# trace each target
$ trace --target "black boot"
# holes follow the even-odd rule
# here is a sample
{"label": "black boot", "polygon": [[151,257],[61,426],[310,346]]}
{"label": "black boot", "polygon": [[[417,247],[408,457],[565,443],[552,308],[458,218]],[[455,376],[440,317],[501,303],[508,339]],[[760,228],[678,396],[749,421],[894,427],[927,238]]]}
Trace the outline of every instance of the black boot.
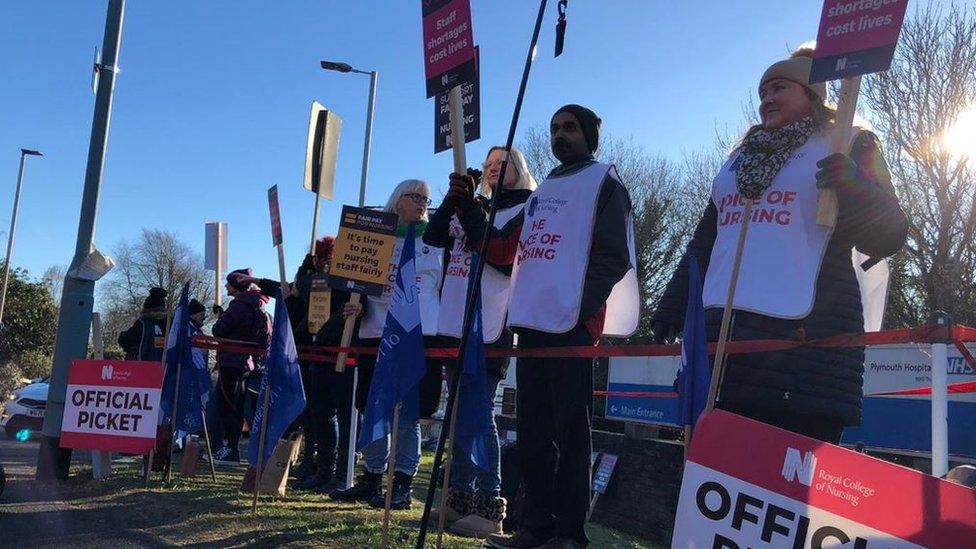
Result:
{"label": "black boot", "polygon": [[359,477],[354,485],[347,489],[338,489],[330,492],[329,497],[335,501],[350,502],[366,502],[375,496],[382,495],[381,482],[382,484],[382,474],[378,473],[374,473],[364,470]]}
{"label": "black boot", "polygon": [[[393,486],[391,501],[391,510],[403,510],[411,508],[412,500],[412,484],[413,476],[398,471],[394,473]],[[371,507],[381,509],[385,507],[385,495],[381,492],[368,501]]]}

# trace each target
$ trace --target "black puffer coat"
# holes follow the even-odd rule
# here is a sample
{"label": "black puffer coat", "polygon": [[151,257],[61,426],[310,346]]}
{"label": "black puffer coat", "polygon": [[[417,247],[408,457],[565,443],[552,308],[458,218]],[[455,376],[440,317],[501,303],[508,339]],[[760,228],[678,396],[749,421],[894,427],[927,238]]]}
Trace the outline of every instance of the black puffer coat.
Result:
{"label": "black puffer coat", "polygon": [[[837,189],[840,208],[836,227],[828,244],[817,282],[815,303],[810,314],[802,320],[786,320],[743,311],[733,311],[730,340],[797,339],[816,339],[838,334],[863,332],[864,321],[860,291],[851,259],[851,251],[854,247],[873,258],[882,258],[895,254],[904,243],[907,233],[907,220],[898,203],[877,137],[869,132],[862,132],[854,141],[850,155],[859,167],[859,180]],[[733,408],[745,407],[775,413],[815,416],[846,425],[859,425],[861,416],[864,349],[860,348],[801,348],[785,352],[733,355],[728,358],[719,398],[723,405]],[[688,254],[695,254],[704,275],[716,237],[717,209],[710,200],[706,211],[652,318],[652,322],[663,322],[681,330],[687,299]],[[717,340],[722,316],[722,308],[706,310],[706,325],[710,342]]]}

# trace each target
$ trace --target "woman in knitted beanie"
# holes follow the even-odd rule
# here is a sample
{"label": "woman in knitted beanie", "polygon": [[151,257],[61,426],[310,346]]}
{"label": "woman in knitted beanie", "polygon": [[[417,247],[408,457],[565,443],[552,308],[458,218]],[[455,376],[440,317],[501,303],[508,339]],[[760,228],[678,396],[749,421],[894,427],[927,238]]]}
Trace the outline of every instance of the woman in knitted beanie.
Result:
{"label": "woman in knitted beanie", "polygon": [[[714,179],[708,205],[651,321],[657,342],[671,341],[682,326],[687,300],[690,257],[694,257],[704,279],[703,296],[709,341],[717,340],[746,202],[753,202],[732,312],[730,340],[801,340],[864,331],[864,310],[857,276],[900,249],[907,235],[907,220],[898,203],[877,136],[855,127],[846,153],[828,155],[828,144],[836,113],[828,104],[825,84],[809,84],[812,48],[801,48],[789,58],[772,64],[758,81],[760,123],[748,129]],[[802,348],[789,351],[732,355],[727,358],[716,407],[832,443],[839,443],[844,426],[860,424],[864,347]],[[819,189],[834,189],[839,200],[839,215],[834,229],[816,223]],[[857,265],[852,260],[853,249],[873,258]]]}

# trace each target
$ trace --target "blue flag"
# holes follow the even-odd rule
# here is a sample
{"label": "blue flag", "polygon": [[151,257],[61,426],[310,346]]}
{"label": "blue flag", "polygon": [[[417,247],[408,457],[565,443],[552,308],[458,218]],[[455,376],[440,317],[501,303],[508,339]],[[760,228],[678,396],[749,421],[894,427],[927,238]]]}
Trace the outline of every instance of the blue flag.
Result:
{"label": "blue flag", "polygon": [[419,302],[419,288],[416,280],[414,224],[408,227],[399,259],[392,300],[388,310],[378,351],[376,364],[368,395],[362,428],[357,441],[357,449],[362,450],[365,446],[390,434],[394,407],[401,403],[401,422],[411,422],[419,419],[419,383],[426,371],[426,365]]}
{"label": "blue flag", "polygon": [[203,429],[202,411],[204,401],[212,387],[204,353],[202,362],[200,354],[193,349],[190,338],[195,329],[191,322],[188,303],[189,283],[185,283],[178,306],[174,314],[167,341],[166,368],[161,396],[161,410],[166,417],[173,417],[177,380],[177,370],[179,370],[179,400],[176,410],[178,415],[175,419],[173,427],[175,432],[192,433]]}
{"label": "blue flag", "polygon": [[[494,395],[489,392],[483,335],[481,299],[481,292],[477,291],[474,303],[474,316],[461,370],[456,423],[455,441],[470,458],[475,465],[483,469],[489,469],[488,450],[489,437],[496,436],[492,427],[492,417],[494,405]],[[475,252],[472,256],[472,265],[469,273],[474,273],[477,269],[480,258]],[[467,293],[469,298],[474,289],[474,276],[469,276]]]}
{"label": "blue flag", "polygon": [[[248,450],[248,461],[256,467],[259,461],[263,465],[267,464],[279,440],[293,421],[299,416],[306,406],[306,400],[299,366],[297,350],[287,310],[280,287],[275,300],[274,321],[270,346],[262,377],[251,428],[252,435]],[[263,458],[259,460],[259,436],[265,420],[267,420]],[[266,418],[263,405],[266,394],[270,394]]]}
{"label": "blue flag", "polygon": [[701,275],[696,257],[690,254],[688,269],[688,297],[682,339],[681,370],[679,376],[679,392],[678,405],[682,425],[693,426],[705,408],[708,396],[711,374],[705,323],[705,316],[702,299],[702,284]]}

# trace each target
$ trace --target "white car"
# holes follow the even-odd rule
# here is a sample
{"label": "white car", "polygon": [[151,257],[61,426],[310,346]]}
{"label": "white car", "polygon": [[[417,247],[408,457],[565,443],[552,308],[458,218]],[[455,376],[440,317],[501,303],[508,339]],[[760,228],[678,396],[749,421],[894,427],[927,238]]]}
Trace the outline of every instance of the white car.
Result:
{"label": "white car", "polygon": [[47,378],[35,380],[30,384],[13,392],[3,406],[2,412],[0,412],[0,426],[5,432],[8,438],[14,439],[21,430],[26,429],[34,431],[40,431],[42,427],[46,406],[49,383]]}

